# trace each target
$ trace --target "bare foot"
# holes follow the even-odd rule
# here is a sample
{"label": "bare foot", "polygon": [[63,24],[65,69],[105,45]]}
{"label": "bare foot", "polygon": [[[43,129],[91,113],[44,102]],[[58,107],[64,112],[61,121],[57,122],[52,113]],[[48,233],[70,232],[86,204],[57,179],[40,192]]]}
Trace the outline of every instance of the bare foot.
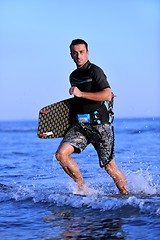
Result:
{"label": "bare foot", "polygon": [[129,192],[126,180],[118,180],[120,181],[115,181],[116,184],[118,189],[119,189],[120,193],[126,195],[130,194],[129,193]]}
{"label": "bare foot", "polygon": [[91,191],[87,185],[86,184],[82,184],[84,185],[78,186],[78,187],[75,193],[75,194],[84,195],[91,195]]}

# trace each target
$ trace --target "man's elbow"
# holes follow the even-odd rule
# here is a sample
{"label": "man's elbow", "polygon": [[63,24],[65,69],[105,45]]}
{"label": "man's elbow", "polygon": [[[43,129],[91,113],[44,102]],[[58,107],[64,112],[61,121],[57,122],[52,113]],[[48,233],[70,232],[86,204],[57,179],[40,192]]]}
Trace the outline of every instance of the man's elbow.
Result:
{"label": "man's elbow", "polygon": [[111,101],[112,99],[112,93],[110,88],[106,88],[108,89],[105,89],[106,93],[106,101]]}

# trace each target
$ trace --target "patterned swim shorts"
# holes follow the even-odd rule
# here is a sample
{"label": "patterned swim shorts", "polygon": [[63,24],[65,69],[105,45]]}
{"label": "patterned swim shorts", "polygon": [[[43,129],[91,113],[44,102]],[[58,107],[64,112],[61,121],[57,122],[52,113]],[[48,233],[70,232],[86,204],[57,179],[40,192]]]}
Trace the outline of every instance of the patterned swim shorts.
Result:
{"label": "patterned swim shorts", "polygon": [[74,153],[79,153],[83,151],[87,146],[87,145],[91,143],[94,147],[98,154],[100,167],[103,167],[111,161],[114,157],[114,130],[112,125],[106,124],[96,125],[76,123],[69,130],[64,137],[61,143],[61,144],[66,143],[72,145],[74,148]]}

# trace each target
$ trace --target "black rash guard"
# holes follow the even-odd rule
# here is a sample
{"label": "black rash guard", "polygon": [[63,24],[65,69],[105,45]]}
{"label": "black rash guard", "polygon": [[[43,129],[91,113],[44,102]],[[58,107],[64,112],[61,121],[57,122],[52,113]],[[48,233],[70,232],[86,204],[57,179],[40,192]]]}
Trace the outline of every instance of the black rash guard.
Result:
{"label": "black rash guard", "polygon": [[[80,91],[85,92],[97,92],[101,91],[106,88],[110,88],[110,86],[107,80],[107,78],[102,69],[94,64],[93,64],[88,61],[80,68],[78,68],[71,73],[70,78],[70,82],[71,86],[76,86]],[[90,100],[82,98],[75,97],[74,100],[74,109],[75,113],[90,113],[95,111],[100,108],[103,102]]]}

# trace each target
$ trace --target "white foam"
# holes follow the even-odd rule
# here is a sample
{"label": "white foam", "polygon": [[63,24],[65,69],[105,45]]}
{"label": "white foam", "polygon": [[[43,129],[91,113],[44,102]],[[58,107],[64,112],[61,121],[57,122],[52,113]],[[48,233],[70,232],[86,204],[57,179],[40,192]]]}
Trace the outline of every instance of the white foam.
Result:
{"label": "white foam", "polygon": [[152,175],[149,173],[148,169],[145,171],[141,169],[138,170],[134,172],[133,171],[128,173],[127,176],[129,188],[130,192],[134,194],[145,194],[150,195],[157,194],[157,187],[158,187],[153,181]]}

